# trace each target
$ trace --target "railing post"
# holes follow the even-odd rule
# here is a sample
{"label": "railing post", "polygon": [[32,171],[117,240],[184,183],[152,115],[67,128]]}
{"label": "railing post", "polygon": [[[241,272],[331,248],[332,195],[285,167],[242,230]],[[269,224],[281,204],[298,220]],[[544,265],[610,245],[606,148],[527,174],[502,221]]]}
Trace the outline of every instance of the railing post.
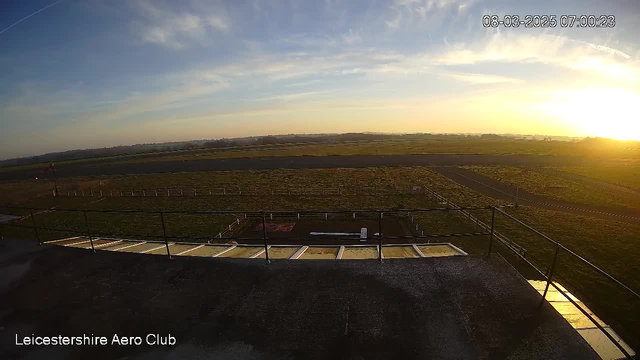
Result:
{"label": "railing post", "polygon": [[492,207],[492,214],[491,225],[490,238],[489,247],[487,255],[490,256],[492,248],[492,244],[494,236],[495,220],[495,207]]}
{"label": "railing post", "polygon": [[30,207],[29,211],[31,216],[33,229],[35,234],[38,245],[42,245],[37,229],[33,213],[32,209]]}
{"label": "railing post", "polygon": [[87,232],[90,242],[92,250],[95,254],[95,249],[91,232],[89,226],[87,217],[86,210],[83,210],[83,212],[86,228]]}
{"label": "railing post", "polygon": [[266,230],[265,218],[265,214],[263,212],[262,215],[262,220],[263,236],[265,252],[266,262],[268,263],[270,262],[268,252],[268,246]]}
{"label": "railing post", "polygon": [[163,232],[163,236],[165,243],[168,257],[171,259],[171,255],[170,252],[167,238],[166,234],[166,230],[163,213],[161,210],[160,214],[162,227]]}
{"label": "railing post", "polygon": [[382,216],[382,212],[379,212],[379,217],[378,238],[379,242],[378,247],[378,259],[381,263],[382,261]]}
{"label": "railing post", "polygon": [[552,265],[550,269],[549,273],[547,277],[547,283],[540,303],[540,307],[544,303],[548,289],[552,281],[552,277],[555,270],[555,268],[560,248],[559,244],[557,244],[555,253]]}

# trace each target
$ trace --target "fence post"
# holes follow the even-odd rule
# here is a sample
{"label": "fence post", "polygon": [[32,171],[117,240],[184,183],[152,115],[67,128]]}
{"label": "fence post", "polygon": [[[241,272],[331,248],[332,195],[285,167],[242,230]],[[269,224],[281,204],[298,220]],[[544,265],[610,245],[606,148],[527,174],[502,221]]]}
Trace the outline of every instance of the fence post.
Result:
{"label": "fence post", "polygon": [[262,213],[262,217],[263,237],[264,243],[266,262],[268,263],[270,262],[268,252],[268,245],[266,232],[265,215],[266,214]]}
{"label": "fence post", "polygon": [[38,245],[42,245],[41,241],[40,240],[36,225],[32,209],[30,207],[29,211],[31,216],[33,229],[35,234]]}
{"label": "fence post", "polygon": [[171,259],[171,256],[169,248],[168,241],[166,235],[166,230],[163,213],[161,210],[160,214],[162,226],[163,233],[163,237],[165,242],[168,258]]}
{"label": "fence post", "polygon": [[379,220],[378,237],[379,241],[378,252],[378,259],[381,263],[382,261],[382,212],[379,212]]}
{"label": "fence post", "polygon": [[89,226],[87,217],[86,210],[83,210],[83,212],[85,223],[91,246],[92,250],[95,254],[95,249],[91,232]]}
{"label": "fence post", "polygon": [[554,272],[558,256],[560,248],[559,244],[556,244],[556,249],[553,262],[548,276],[547,278],[547,282],[540,304],[541,307],[544,302],[548,289],[552,281],[552,277]]}
{"label": "fence post", "polygon": [[494,236],[495,217],[495,207],[492,207],[492,214],[491,225],[490,238],[488,254],[487,253],[488,257],[491,253],[492,248],[492,244]]}

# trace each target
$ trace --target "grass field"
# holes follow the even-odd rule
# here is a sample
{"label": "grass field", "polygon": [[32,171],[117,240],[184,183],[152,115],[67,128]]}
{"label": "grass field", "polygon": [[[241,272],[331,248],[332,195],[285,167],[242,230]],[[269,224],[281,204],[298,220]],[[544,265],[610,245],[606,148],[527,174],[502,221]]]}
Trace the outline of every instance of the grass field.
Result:
{"label": "grass field", "polygon": [[640,164],[636,161],[630,160],[632,161],[620,161],[615,164],[611,165],[571,167],[559,167],[559,170],[600,180],[610,183],[628,187],[633,189],[640,190]]}
{"label": "grass field", "polygon": [[[465,168],[501,182],[515,186],[530,193],[556,199],[585,204],[622,207],[629,209],[640,209],[640,198],[626,196],[612,192],[604,192],[597,187],[533,171],[529,171],[521,168],[504,166],[497,167],[497,166],[486,167],[480,166],[467,166]],[[627,184],[631,184],[627,178],[622,183]],[[585,175],[590,172],[585,171]]]}
{"label": "grass field", "polygon": [[[283,144],[242,146],[214,149],[198,149],[140,154],[131,154],[89,159],[65,160],[56,162],[59,166],[73,164],[88,164],[98,162],[91,166],[101,166],[107,164],[139,163],[204,159],[260,157],[297,156],[354,155],[396,155],[419,154],[481,154],[504,155],[510,154],[589,157],[592,161],[611,163],[613,158],[618,166],[622,163],[632,163],[639,167],[640,155],[636,143],[609,141],[590,141],[578,142],[527,140],[506,138],[496,139],[471,136],[465,138],[461,137],[422,139],[399,139],[379,141],[362,141],[322,144]],[[45,168],[49,163],[5,167],[0,167],[0,173]]]}
{"label": "grass field", "polygon": [[[396,187],[431,186],[445,197],[461,206],[500,205],[504,203],[486,197],[454,182],[427,168],[409,168],[321,169],[213,172],[171,174],[156,174],[74,179],[62,179],[62,183],[85,184],[98,184],[101,180],[106,187],[124,188],[240,186],[244,188],[259,187],[291,186],[302,187],[343,185],[353,187],[373,186],[391,191],[389,195],[335,196],[252,196],[146,197],[109,197],[102,201],[89,204],[97,198],[67,197],[57,198],[48,197],[25,202],[27,206],[97,209],[198,210],[232,210],[237,212],[266,210],[343,210],[354,209],[444,207],[427,194],[391,194]],[[637,291],[640,290],[640,281],[629,268],[640,256],[637,245],[640,234],[640,226],[533,208],[508,209],[509,213],[528,223],[591,261]],[[569,289],[581,298],[605,320],[627,336],[640,326],[639,305],[599,275],[563,253],[557,269],[560,281],[567,281]],[[162,228],[158,215],[87,214],[90,228],[94,233],[99,231],[162,236]],[[166,215],[165,221],[168,235],[190,237],[213,236],[235,219],[232,215],[217,216],[207,215],[174,215]],[[542,268],[551,264],[555,250],[552,245],[530,231],[499,214],[496,219],[496,229],[528,250],[527,257]],[[461,233],[481,231],[475,224],[457,214],[438,212],[415,216],[420,231],[430,234]],[[71,236],[65,229],[86,231],[83,214],[66,212],[41,214],[34,216],[38,225],[59,228],[64,231],[40,232],[40,236],[43,240]],[[461,238],[434,239],[430,242],[450,242],[471,254],[485,254],[488,248],[487,235]],[[527,276],[534,274],[525,265],[498,242],[494,240],[494,250],[498,251]],[[3,227],[3,236],[34,239],[33,230]],[[475,211],[474,215],[486,222],[490,222],[490,211]],[[1,183],[0,189],[14,190],[20,188],[18,183]],[[523,182],[524,186],[536,187],[539,182],[528,184]],[[30,218],[21,223],[30,226]],[[24,210],[13,213],[25,215]]]}
{"label": "grass field", "polygon": [[236,158],[259,157],[300,156],[359,155],[397,155],[420,154],[484,154],[499,155],[516,154],[523,155],[588,156],[596,158],[605,157],[621,157],[635,159],[639,159],[640,155],[637,151],[627,150],[625,146],[615,147],[595,147],[589,144],[556,141],[548,142],[535,140],[491,139],[470,138],[466,139],[421,140],[407,141],[390,141],[362,142],[346,144],[314,144],[270,146],[211,150],[207,151],[186,152],[150,158],[118,159],[110,164],[150,162],[177,161],[200,159]]}

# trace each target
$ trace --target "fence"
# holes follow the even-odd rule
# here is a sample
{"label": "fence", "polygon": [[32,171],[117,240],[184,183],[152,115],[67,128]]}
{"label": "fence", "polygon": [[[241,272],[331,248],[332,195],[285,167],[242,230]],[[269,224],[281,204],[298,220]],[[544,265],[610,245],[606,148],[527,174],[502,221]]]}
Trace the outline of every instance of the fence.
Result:
{"label": "fence", "polygon": [[205,188],[182,187],[172,188],[121,189],[90,189],[60,190],[57,196],[70,197],[183,197],[206,196],[255,196],[260,195],[283,196],[347,196],[352,195],[363,196],[379,196],[397,194],[430,194],[432,190],[424,186],[365,186],[359,187],[338,185],[326,187],[319,186],[305,187],[251,187],[243,188],[239,186],[229,186]]}
{"label": "fence", "polygon": [[[503,207],[459,207],[433,191],[432,195],[451,207],[441,208],[356,210],[333,211],[299,211],[293,212],[271,211],[247,212],[242,215],[243,219],[257,219],[262,226],[262,243],[266,260],[269,263],[269,242],[282,240],[282,238],[267,235],[266,220],[281,217],[313,217],[326,219],[331,215],[338,215],[350,217],[364,217],[377,220],[377,233],[368,233],[366,239],[377,242],[378,261],[382,261],[382,248],[385,241],[425,239],[443,237],[464,237],[487,236],[489,240],[487,257],[493,253],[494,238],[505,246],[508,250],[532,268],[547,283],[540,304],[544,303],[548,291],[551,286],[561,293],[562,290],[553,279],[556,274],[559,253],[566,253],[605,277],[613,284],[640,301],[640,295],[617,279],[574,252],[525,223],[504,211]],[[157,239],[166,246],[168,258],[172,256],[169,246],[169,240],[184,238],[167,234],[165,223],[165,215],[172,214],[218,215],[223,214],[237,216],[237,212],[227,211],[171,211],[123,210],[49,209],[10,207],[28,212],[31,222],[30,226],[4,222],[3,226],[11,226],[31,229],[36,240],[41,244],[40,231],[63,231],[88,237],[92,249],[95,253],[94,239],[105,235],[91,230],[88,219],[90,214],[97,213],[130,214],[148,214],[158,216],[160,220],[158,226],[162,231],[161,235],[145,234],[114,234],[121,236],[141,236]],[[482,232],[447,234],[426,234],[420,229],[420,235],[400,236],[385,235],[383,227],[383,218],[391,216],[408,216],[413,219],[416,214],[428,214],[435,212],[458,213],[486,231]],[[543,263],[523,247],[496,231],[495,225],[496,215],[500,215],[535,233],[554,246],[555,252],[552,263],[540,270],[530,259],[539,264]],[[60,211],[80,213],[84,220],[85,229],[77,230],[49,228],[38,226],[34,216],[34,211],[62,212]],[[627,358],[632,358],[629,352],[587,311],[577,304],[570,296],[566,298],[603,332]],[[218,233],[218,239],[239,241],[256,239],[229,236],[225,234],[233,235],[233,227],[241,225],[241,218],[237,217],[235,221],[228,226],[228,231]],[[482,211],[490,214],[491,222],[487,224],[471,214],[471,211]]]}

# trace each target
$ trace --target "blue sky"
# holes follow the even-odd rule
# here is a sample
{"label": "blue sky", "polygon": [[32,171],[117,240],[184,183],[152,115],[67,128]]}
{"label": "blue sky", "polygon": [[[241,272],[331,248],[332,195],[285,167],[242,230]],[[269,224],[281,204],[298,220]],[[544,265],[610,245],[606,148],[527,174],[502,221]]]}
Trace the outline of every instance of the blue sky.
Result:
{"label": "blue sky", "polygon": [[[0,90],[0,159],[44,152],[151,142],[273,134],[363,131],[406,132],[466,132],[531,133],[640,139],[636,107],[640,100],[640,50],[639,46],[640,2],[632,0],[592,1],[492,1],[454,0],[336,1],[268,0],[238,1],[68,0],[60,1],[3,1],[0,6],[0,65],[2,72]],[[486,29],[481,25],[484,14],[515,15],[537,14],[616,15],[614,28]]]}

